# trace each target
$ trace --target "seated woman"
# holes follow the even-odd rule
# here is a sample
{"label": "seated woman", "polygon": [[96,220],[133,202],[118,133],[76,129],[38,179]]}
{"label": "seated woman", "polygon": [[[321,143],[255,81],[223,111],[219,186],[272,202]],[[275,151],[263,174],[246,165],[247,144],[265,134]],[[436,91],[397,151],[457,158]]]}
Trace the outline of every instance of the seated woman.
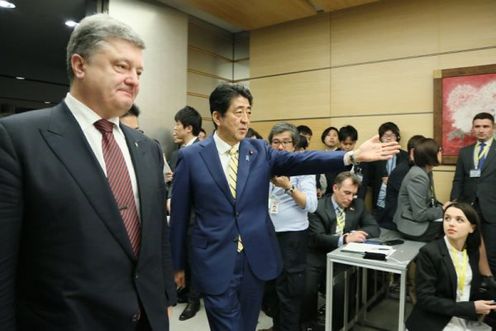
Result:
{"label": "seated woman", "polygon": [[407,329],[411,331],[460,330],[492,330],[488,325],[478,320],[496,309],[496,303],[491,300],[481,300],[479,292],[480,276],[478,269],[480,237],[480,227],[477,213],[471,206],[465,203],[456,202],[447,206],[443,218],[444,237],[430,243],[421,249],[417,258],[417,302],[406,322]]}
{"label": "seated woman", "polygon": [[437,142],[430,138],[423,138],[416,146],[414,150],[414,165],[410,169],[402,182],[398,196],[398,205],[393,220],[397,227],[398,231],[402,233],[405,238],[412,240],[429,242],[441,235],[442,229],[442,206],[437,200],[435,196],[434,185],[432,177],[432,169],[440,164],[441,155],[439,146]]}

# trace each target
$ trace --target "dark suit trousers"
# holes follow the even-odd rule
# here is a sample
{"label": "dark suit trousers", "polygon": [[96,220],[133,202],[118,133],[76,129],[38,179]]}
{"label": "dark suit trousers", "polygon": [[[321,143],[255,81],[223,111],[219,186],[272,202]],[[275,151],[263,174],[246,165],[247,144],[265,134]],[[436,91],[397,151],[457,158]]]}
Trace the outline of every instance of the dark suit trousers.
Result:
{"label": "dark suit trousers", "polygon": [[[322,266],[308,265],[306,269],[306,281],[304,297],[301,310],[301,321],[303,324],[312,323],[317,321],[318,299],[319,291],[325,294],[326,288],[326,265]],[[343,307],[344,297],[344,271],[350,267],[340,264],[335,264],[334,267],[336,283],[333,289],[333,300],[332,307],[327,307],[327,309],[333,309],[333,325],[332,330],[339,330],[343,325],[343,317],[344,311]],[[349,282],[349,293],[355,293],[356,289],[354,285],[354,281]],[[353,306],[353,302],[349,300],[349,307]]]}
{"label": "dark suit trousers", "polygon": [[211,331],[255,331],[261,307],[265,282],[257,278],[251,270],[244,252],[237,254],[236,262],[232,278],[228,288],[225,292],[219,295],[213,295],[203,294],[204,302],[208,320]]}
{"label": "dark suit trousers", "polygon": [[305,286],[305,273],[308,231],[304,230],[302,231],[296,231],[280,232],[276,233],[278,240],[283,260],[283,270],[280,276],[276,279],[267,283],[266,288],[265,298],[273,315],[273,331],[298,331],[299,327],[301,303]]}

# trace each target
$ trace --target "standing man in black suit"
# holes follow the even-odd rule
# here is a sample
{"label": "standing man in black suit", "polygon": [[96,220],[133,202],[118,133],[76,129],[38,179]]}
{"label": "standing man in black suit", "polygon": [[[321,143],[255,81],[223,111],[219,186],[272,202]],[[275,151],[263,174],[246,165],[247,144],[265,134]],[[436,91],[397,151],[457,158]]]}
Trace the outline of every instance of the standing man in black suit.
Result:
{"label": "standing man in black suit", "polygon": [[[200,114],[194,107],[186,106],[176,113],[174,119],[176,123],[173,130],[173,134],[174,142],[179,145],[179,148],[185,148],[194,144],[200,141],[198,137],[202,126],[202,119]],[[179,320],[183,321],[194,317],[200,308],[200,295],[192,281],[191,276],[191,269],[188,264],[186,271],[186,287],[178,287],[178,301],[187,303],[186,307],[180,315]],[[178,150],[175,150],[172,154],[170,164],[171,170],[174,171],[177,160]],[[168,205],[168,209],[170,212],[170,198],[169,196]],[[193,223],[193,214],[189,222]]]}
{"label": "standing man in black suit", "polygon": [[496,274],[496,210],[494,207],[496,203],[496,143],[494,143],[494,116],[486,112],[480,112],[473,118],[472,127],[473,135],[477,138],[477,142],[461,149],[459,153],[450,199],[453,201],[459,201],[471,203],[477,211],[480,217],[484,242],[491,271],[493,275]]}
{"label": "standing man in black suit", "polygon": [[12,116],[0,120],[0,280],[0,324],[2,330],[48,330],[52,331],[79,330],[169,330],[167,309],[175,303],[175,288],[172,276],[167,227],[164,210],[166,191],[162,174],[163,160],[159,145],[136,130],[120,125],[118,118],[129,110],[138,93],[143,65],[144,42],[130,27],[104,14],[84,18],[72,33],[67,48],[67,65],[70,82],[70,90],[63,102],[54,107]]}

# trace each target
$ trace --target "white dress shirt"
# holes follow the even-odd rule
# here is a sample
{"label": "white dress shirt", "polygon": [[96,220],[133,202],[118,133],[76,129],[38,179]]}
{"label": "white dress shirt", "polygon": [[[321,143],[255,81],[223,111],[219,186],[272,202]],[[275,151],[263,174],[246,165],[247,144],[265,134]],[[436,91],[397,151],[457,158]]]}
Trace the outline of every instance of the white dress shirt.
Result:
{"label": "white dress shirt", "polygon": [[[75,98],[68,92],[64,101],[75,118],[101,167],[106,176],[107,175],[105,161],[103,156],[102,141],[102,134],[93,124],[102,118],[96,113],[84,104]],[[108,118],[107,120],[115,124],[113,127],[113,135],[118,145],[121,150],[127,167],[131,182],[138,214],[140,216],[140,204],[139,200],[136,176],[128,147],[123,133],[119,125],[119,117]]]}

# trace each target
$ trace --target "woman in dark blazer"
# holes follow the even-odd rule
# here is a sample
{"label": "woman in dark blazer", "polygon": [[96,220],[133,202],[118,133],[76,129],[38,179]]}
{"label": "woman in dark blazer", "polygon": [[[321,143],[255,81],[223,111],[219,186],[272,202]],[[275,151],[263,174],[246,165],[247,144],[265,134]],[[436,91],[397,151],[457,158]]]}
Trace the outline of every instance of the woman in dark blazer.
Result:
{"label": "woman in dark blazer", "polygon": [[456,202],[447,206],[443,216],[443,225],[445,236],[424,246],[420,251],[416,259],[417,267],[416,273],[417,285],[417,302],[406,322],[409,331],[464,330],[492,330],[487,324],[478,321],[479,318],[483,317],[496,309],[496,304],[491,300],[482,300],[479,292],[480,282],[480,275],[478,269],[480,237],[478,215],[469,204]]}

